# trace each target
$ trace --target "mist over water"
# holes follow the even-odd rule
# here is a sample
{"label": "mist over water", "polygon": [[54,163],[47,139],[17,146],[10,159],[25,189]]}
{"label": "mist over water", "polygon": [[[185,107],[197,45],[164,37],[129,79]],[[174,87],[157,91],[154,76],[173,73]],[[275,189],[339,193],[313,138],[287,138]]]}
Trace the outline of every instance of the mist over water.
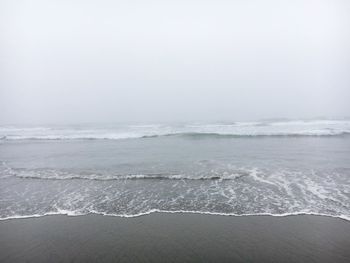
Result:
{"label": "mist over water", "polygon": [[349,76],[350,66],[350,2],[345,0],[300,0],[196,1],[139,1],[109,0],[47,1],[43,0],[21,1],[2,0],[0,4],[0,123],[25,125],[97,123],[134,122],[184,122],[249,121],[267,118],[277,118],[310,119],[320,117],[333,118],[350,117],[350,80]]}

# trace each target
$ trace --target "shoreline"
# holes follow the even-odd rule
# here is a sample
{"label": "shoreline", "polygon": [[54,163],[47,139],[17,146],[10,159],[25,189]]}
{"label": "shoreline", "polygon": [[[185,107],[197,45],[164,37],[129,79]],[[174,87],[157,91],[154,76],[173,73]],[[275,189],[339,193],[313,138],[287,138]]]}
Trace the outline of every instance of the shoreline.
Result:
{"label": "shoreline", "polygon": [[0,222],[4,221],[22,219],[31,219],[44,217],[57,216],[77,217],[86,216],[102,216],[106,217],[129,218],[136,218],[150,215],[155,214],[180,214],[203,215],[215,216],[234,217],[258,217],[262,216],[273,217],[279,217],[302,216],[306,216],[327,217],[346,221],[350,223],[350,217],[343,215],[333,215],[317,213],[307,212],[281,213],[283,214],[260,213],[254,214],[237,214],[223,213],[209,212],[191,211],[181,210],[169,211],[156,209],[152,209],[152,210],[142,213],[130,215],[125,214],[121,215],[117,214],[111,214],[93,211],[85,214],[81,214],[71,211],[61,210],[57,212],[51,212],[41,215],[39,214],[35,215],[23,215],[13,216],[2,218],[0,218]]}
{"label": "shoreline", "polygon": [[183,213],[153,213],[149,215],[129,218],[91,214],[79,216],[51,215],[33,218],[4,220],[0,221],[0,262],[6,262],[110,262],[243,262],[348,262],[350,258],[350,224],[345,219],[311,215],[275,216],[226,216]]}

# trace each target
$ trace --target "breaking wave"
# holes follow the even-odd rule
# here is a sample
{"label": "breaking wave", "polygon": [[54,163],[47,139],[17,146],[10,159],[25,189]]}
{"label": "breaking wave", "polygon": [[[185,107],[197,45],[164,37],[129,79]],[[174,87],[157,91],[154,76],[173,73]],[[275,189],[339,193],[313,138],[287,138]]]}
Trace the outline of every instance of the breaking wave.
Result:
{"label": "breaking wave", "polygon": [[126,180],[202,180],[233,180],[238,179],[244,176],[247,176],[251,173],[248,171],[237,171],[233,173],[229,173],[225,172],[221,174],[209,175],[197,175],[175,174],[150,173],[148,174],[111,174],[106,172],[102,174],[92,173],[78,174],[62,170],[48,169],[27,169],[19,168],[15,169],[10,167],[8,167],[4,162],[0,171],[0,178],[16,177],[26,179],[54,180],[88,180],[103,181]]}
{"label": "breaking wave", "polygon": [[0,140],[8,141],[17,140],[45,140],[49,141],[72,140],[110,140],[133,139],[142,139],[168,137],[198,138],[243,138],[276,137],[323,137],[346,136],[350,136],[350,131],[301,131],[299,132],[285,132],[253,133],[249,134],[237,133],[216,133],[196,132],[174,133],[161,134],[147,135],[119,135],[113,134],[102,136],[98,135],[94,136],[85,136],[73,135],[69,136],[53,135],[39,135],[35,136],[13,135],[4,136],[0,137]]}
{"label": "breaking wave", "polygon": [[268,172],[258,168],[243,168],[220,173],[210,173],[203,175],[159,174],[145,174],[113,175],[106,172],[95,174],[83,171],[79,174],[75,174],[66,170],[59,170],[44,168],[37,169],[11,168],[4,163],[0,167],[1,182],[0,187],[2,199],[2,207],[0,207],[0,220],[51,215],[75,215],[98,214],[110,216],[133,217],[144,215],[156,212],[167,213],[191,213],[233,216],[262,215],[284,216],[299,214],[309,214],[330,216],[349,220],[349,182],[346,175],[335,172],[327,173],[311,171],[277,170]]}
{"label": "breaking wave", "polygon": [[350,135],[350,130],[349,132],[345,131],[341,132],[327,131],[306,131],[304,132],[295,132],[285,133],[281,132],[271,133],[267,133],[245,134],[238,134],[231,133],[233,134],[213,133],[202,133],[198,132],[188,133],[177,133],[161,135],[142,136],[142,138],[168,137],[175,136],[173,137],[205,138],[203,137],[214,138],[240,138],[249,137],[247,138],[256,137],[302,137],[307,136],[316,137],[320,136],[324,137],[331,136],[343,136]]}
{"label": "breaking wave", "polygon": [[287,137],[310,136],[345,136],[350,134],[350,121],[328,121],[316,120],[314,121],[293,121],[271,122],[243,122],[210,124],[200,124],[162,125],[158,124],[150,125],[121,125],[105,127],[92,127],[88,126],[80,127],[67,126],[59,127],[22,127],[0,126],[0,140],[4,141],[13,140],[114,140],[127,139],[150,138],[167,137],[204,138],[208,137],[213,138],[257,137]]}

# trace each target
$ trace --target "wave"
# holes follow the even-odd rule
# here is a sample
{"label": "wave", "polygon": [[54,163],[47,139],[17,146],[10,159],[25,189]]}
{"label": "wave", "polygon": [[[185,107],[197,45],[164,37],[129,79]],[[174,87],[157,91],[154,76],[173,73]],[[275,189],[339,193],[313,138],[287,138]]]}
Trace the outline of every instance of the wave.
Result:
{"label": "wave", "polygon": [[[138,174],[112,174],[107,170],[94,171],[88,170],[82,171],[78,174],[70,170],[57,170],[49,168],[32,169],[11,168],[4,161],[0,167],[0,176],[4,200],[10,200],[2,208],[0,219],[22,218],[49,215],[73,215],[100,214],[108,216],[135,217],[157,212],[164,213],[193,213],[231,216],[264,215],[283,216],[299,214],[312,214],[329,216],[350,220],[348,198],[349,187],[347,183],[342,183],[346,175],[335,173],[318,174],[313,171],[302,173],[292,170],[280,170],[271,172],[256,168],[231,167],[230,171],[204,174],[164,174],[160,173]],[[126,180],[125,183],[118,181],[102,183],[89,180]],[[25,194],[18,194],[19,187],[23,187]],[[132,183],[131,180],[140,180],[140,183]],[[163,182],[160,180],[185,180]],[[74,179],[85,180],[76,182]],[[141,180],[156,180],[146,182]],[[206,181],[201,183],[200,180],[212,180]]]}
{"label": "wave", "polygon": [[202,215],[225,216],[243,217],[250,216],[264,216],[283,217],[303,215],[319,216],[335,218],[347,221],[350,221],[350,216],[346,215],[336,215],[305,211],[286,213],[251,213],[247,214],[225,213],[212,212],[206,211],[184,210],[169,210],[151,209],[147,211],[139,213],[133,214],[118,214],[108,213],[96,211],[91,211],[84,213],[61,209],[56,210],[58,211],[47,212],[42,214],[20,215],[15,215],[0,217],[0,221],[10,220],[15,219],[19,219],[36,218],[40,217],[57,215],[74,216],[84,216],[92,214],[106,216],[128,218],[133,218],[150,215],[154,213],[177,214],[198,214]]}
{"label": "wave", "polygon": [[179,133],[175,133],[162,135],[158,135],[142,136],[142,138],[146,138],[167,137],[189,137],[198,138],[202,137],[223,138],[243,138],[248,137],[246,138],[257,137],[313,137],[317,137],[340,136],[345,136],[350,135],[350,131],[341,131],[337,132],[331,131],[303,131],[301,132],[290,132],[262,133],[250,133],[252,134],[234,133],[230,134],[224,133],[213,133],[197,132]]}
{"label": "wave", "polygon": [[36,168],[31,169],[19,168],[12,168],[7,163],[2,161],[0,164],[0,179],[5,179],[11,177],[15,177],[25,179],[54,180],[86,180],[103,181],[126,180],[189,180],[200,181],[207,180],[211,181],[214,180],[235,180],[245,176],[254,175],[256,171],[256,169],[241,168],[228,172],[209,174],[184,174],[156,173],[134,174],[117,174],[108,171],[90,172],[75,173],[70,171],[48,168]]}
{"label": "wave", "polygon": [[4,141],[13,140],[111,140],[149,138],[167,137],[172,136],[191,138],[208,137],[225,138],[248,137],[282,137],[315,136],[345,136],[350,134],[350,121],[320,120],[312,121],[291,121],[269,122],[265,121],[259,122],[244,122],[203,124],[199,123],[187,124],[159,125],[161,124],[147,125],[130,125],[108,126],[102,127],[98,126],[94,127],[90,126],[36,127],[18,127],[0,126],[0,140]]}
{"label": "wave", "polygon": [[51,141],[74,140],[110,140],[133,139],[148,139],[166,137],[172,137],[195,138],[248,138],[271,137],[337,137],[348,136],[350,135],[350,131],[303,131],[299,132],[276,132],[262,133],[264,132],[256,133],[216,133],[198,132],[170,133],[164,134],[142,135],[130,135],[118,136],[113,134],[104,136],[78,136],[74,135],[70,136],[48,136],[44,135],[34,136],[4,136],[0,137],[0,140],[7,141],[19,141],[30,140],[37,141],[35,140]]}
{"label": "wave", "polygon": [[118,175],[80,175],[63,173],[59,174],[56,171],[51,173],[47,172],[43,173],[36,173],[31,171],[27,172],[9,172],[5,175],[0,178],[16,177],[24,179],[54,180],[86,180],[103,181],[126,180],[188,180],[192,181],[217,180],[235,180],[245,176],[250,175],[248,173],[221,175],[195,176],[176,174],[140,174]]}

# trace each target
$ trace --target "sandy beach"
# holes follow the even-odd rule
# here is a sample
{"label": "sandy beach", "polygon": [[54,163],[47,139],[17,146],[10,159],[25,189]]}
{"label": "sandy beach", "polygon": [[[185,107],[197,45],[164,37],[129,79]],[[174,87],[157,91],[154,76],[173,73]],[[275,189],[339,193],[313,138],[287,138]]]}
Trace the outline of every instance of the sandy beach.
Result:
{"label": "sandy beach", "polygon": [[285,1],[279,0],[216,1],[120,0],[85,1],[33,0],[22,1],[0,0],[0,263],[86,263],[93,262],[226,263],[350,263],[350,0]]}
{"label": "sandy beach", "polygon": [[7,220],[0,222],[0,262],[350,262],[350,223],[341,219],[319,216],[304,215],[283,217],[261,216],[248,216],[242,217],[187,214],[155,214],[133,218],[126,218],[92,215],[71,217],[67,216],[47,216],[38,218],[18,219]]}

